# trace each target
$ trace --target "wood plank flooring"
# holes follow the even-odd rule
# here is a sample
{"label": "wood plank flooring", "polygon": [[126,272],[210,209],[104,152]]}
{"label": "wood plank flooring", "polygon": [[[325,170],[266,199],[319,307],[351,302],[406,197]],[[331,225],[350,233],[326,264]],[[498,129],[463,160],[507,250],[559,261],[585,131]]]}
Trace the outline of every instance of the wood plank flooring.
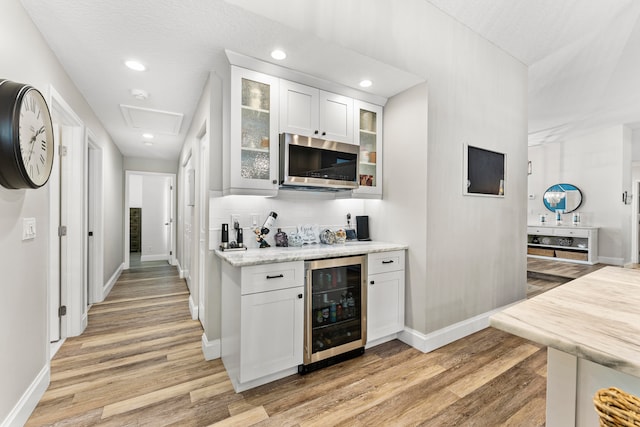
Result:
{"label": "wood plank flooring", "polygon": [[545,420],[546,348],[490,327],[425,355],[397,340],[367,350],[363,356],[302,376],[294,375],[239,394],[235,393],[220,360],[204,361],[201,349],[201,328],[199,322],[191,320],[188,308],[188,290],[173,266],[145,266],[124,272],[105,302],[93,306],[89,312],[89,326],[82,336],[68,339],[53,359],[50,387],[28,421],[27,426],[169,426],[250,426],[379,426],[502,426],[544,426]]}

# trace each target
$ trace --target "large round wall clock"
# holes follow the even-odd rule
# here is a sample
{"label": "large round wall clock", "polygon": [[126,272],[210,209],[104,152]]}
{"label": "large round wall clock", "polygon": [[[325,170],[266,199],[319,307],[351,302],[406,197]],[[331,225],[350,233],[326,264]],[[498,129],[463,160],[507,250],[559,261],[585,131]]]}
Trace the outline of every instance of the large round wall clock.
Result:
{"label": "large round wall clock", "polygon": [[48,180],[52,170],[54,155],[54,143],[52,122],[49,110],[44,98],[38,90],[29,85],[14,82],[7,80],[0,80],[0,185],[12,189],[42,187]]}

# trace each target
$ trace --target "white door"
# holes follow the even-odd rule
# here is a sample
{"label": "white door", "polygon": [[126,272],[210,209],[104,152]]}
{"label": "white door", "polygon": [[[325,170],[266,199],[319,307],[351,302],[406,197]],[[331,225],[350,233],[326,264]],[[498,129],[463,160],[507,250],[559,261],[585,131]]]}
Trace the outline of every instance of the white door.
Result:
{"label": "white door", "polygon": [[192,164],[193,160],[190,158],[183,167],[186,172],[183,176],[184,181],[183,184],[184,191],[183,200],[184,211],[183,238],[181,266],[183,271],[183,275],[191,292],[193,292],[191,288],[191,275],[190,270],[191,266],[192,231],[194,208],[193,204],[190,198],[190,193],[192,188],[193,182],[190,182],[191,172],[193,168]]}
{"label": "white door", "polygon": [[88,232],[87,239],[87,274],[88,304],[102,301],[104,299],[103,290],[103,274],[104,270],[103,257],[104,248],[103,245],[103,218],[102,213],[103,201],[102,182],[103,184],[102,169],[102,152],[99,146],[95,143],[95,139],[90,132],[87,141],[88,139],[87,178],[87,228]]}
{"label": "white door", "polygon": [[199,250],[198,275],[198,318],[204,326],[205,319],[205,298],[206,268],[207,264],[206,259],[208,248],[207,240],[208,228],[208,182],[209,178],[208,169],[208,158],[209,154],[208,143],[208,138],[205,134],[200,141],[200,165],[199,170],[200,174],[199,197],[199,207],[198,211],[199,215],[199,241],[198,246]]}
{"label": "white door", "polygon": [[172,203],[174,194],[173,187],[173,181],[171,177],[167,177],[165,182],[166,194],[165,206],[166,212],[166,220],[164,224],[166,237],[165,236],[166,245],[167,261],[169,264],[173,264],[172,260],[173,256],[173,249],[172,251],[173,243],[173,203]]}

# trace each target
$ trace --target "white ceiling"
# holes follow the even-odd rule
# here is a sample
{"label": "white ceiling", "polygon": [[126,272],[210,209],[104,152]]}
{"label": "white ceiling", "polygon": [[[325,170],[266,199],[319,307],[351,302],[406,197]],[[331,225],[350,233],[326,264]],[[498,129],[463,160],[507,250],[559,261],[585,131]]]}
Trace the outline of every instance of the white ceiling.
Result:
{"label": "white ceiling", "polygon": [[[309,21],[315,7],[331,8],[331,3],[352,0],[322,0],[322,4],[311,0],[121,0],[97,1],[61,0],[20,0],[75,83],[125,156],[176,160],[210,69],[224,63],[224,48],[266,61],[275,62],[267,55],[275,47],[284,47],[290,56],[280,65],[354,88],[365,76],[376,82],[369,92],[389,97],[424,80],[403,64],[385,64],[363,53],[368,51],[366,31],[380,31],[375,18],[375,1],[387,2],[392,0],[367,0],[367,13],[372,25],[358,28],[362,33],[346,48],[327,36],[327,24],[307,27],[298,24]],[[640,28],[637,24],[640,13],[640,0],[428,0],[433,4],[529,66],[529,144],[566,138],[599,127],[640,122],[640,103],[634,98],[640,87]],[[121,105],[159,111],[170,116],[184,114],[178,134],[159,131],[166,126],[147,129],[133,128],[123,115]],[[136,57],[148,66],[148,71],[137,73],[123,67],[123,61]],[[144,129],[156,134],[152,147],[145,146],[141,135]],[[147,100],[138,100],[130,94],[131,89],[142,89],[150,93]],[[394,50],[394,39],[389,37],[388,46],[377,46],[381,50]],[[288,13],[275,13],[276,7]]]}

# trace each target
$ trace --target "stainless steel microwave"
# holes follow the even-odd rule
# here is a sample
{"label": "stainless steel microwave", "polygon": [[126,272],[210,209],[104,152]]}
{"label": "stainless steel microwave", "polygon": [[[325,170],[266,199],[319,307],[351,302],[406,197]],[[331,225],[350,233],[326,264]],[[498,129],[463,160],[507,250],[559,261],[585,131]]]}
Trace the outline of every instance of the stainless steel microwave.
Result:
{"label": "stainless steel microwave", "polygon": [[358,188],[358,160],[359,146],[351,144],[330,141],[298,135],[283,133],[280,137],[280,157],[279,180],[281,186],[285,186],[314,189],[345,190]]}

